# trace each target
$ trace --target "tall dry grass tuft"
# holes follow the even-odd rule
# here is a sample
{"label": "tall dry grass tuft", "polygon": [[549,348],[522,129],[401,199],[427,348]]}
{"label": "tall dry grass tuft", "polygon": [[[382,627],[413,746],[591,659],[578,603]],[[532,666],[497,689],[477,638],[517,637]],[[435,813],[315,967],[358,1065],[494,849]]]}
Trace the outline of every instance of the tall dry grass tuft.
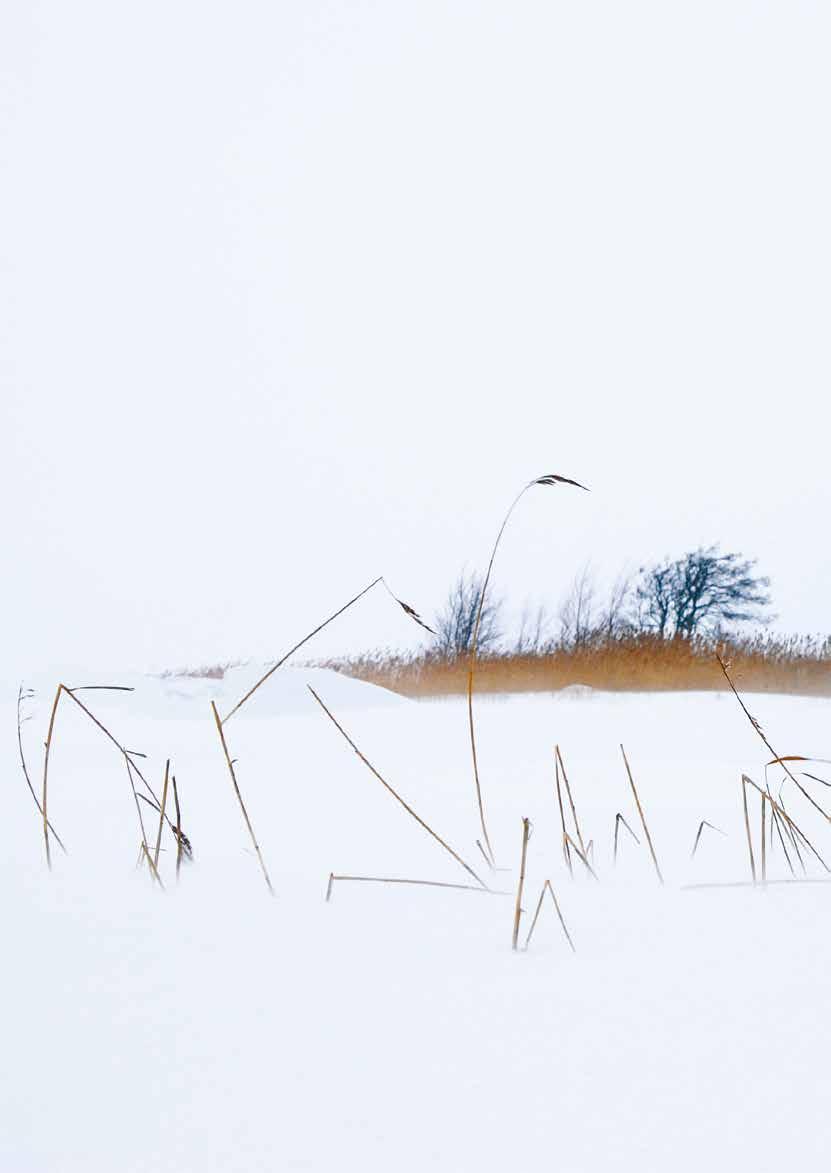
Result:
{"label": "tall dry grass tuft", "polygon": [[[577,647],[553,646],[535,653],[477,653],[476,670],[476,693],[551,692],[579,683],[599,690],[640,692],[679,691],[718,691],[722,686],[713,669],[713,656],[717,650],[741,676],[743,687],[747,692],[831,696],[831,641],[766,635],[720,640],[702,638],[665,640],[648,633],[633,633],[614,637],[598,636]],[[468,684],[468,665],[464,657],[447,656],[436,651],[397,655],[382,651],[344,659],[323,661],[320,665],[412,697],[466,696]]]}

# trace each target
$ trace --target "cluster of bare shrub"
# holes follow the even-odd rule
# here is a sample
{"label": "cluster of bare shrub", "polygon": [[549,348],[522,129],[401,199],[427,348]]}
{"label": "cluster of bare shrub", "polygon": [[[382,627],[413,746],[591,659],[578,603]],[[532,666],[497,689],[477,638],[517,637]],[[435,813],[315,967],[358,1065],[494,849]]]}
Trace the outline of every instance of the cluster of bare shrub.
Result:
{"label": "cluster of bare shrub", "polygon": [[[722,686],[714,654],[731,659],[745,687],[755,691],[786,691],[823,694],[831,691],[831,637],[773,635],[764,630],[771,617],[770,581],[757,573],[754,560],[710,546],[640,569],[635,575],[621,575],[604,594],[589,566],[579,573],[558,608],[526,607],[512,630],[505,598],[489,592],[484,599],[478,634],[477,688],[483,691],[529,691],[557,689],[576,682],[611,689],[708,689]],[[436,639],[429,647],[413,653],[379,651],[327,664],[348,674],[412,695],[439,695],[465,692],[468,656],[482,594],[483,577],[475,573],[460,573],[434,623]]]}

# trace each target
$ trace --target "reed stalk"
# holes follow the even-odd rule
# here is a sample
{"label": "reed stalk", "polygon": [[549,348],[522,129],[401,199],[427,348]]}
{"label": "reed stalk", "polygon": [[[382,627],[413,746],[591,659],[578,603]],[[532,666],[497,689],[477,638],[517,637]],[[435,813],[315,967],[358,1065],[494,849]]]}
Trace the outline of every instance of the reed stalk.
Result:
{"label": "reed stalk", "polygon": [[215,702],[211,701],[211,707],[228,769],[241,811],[259,863],[269,893],[274,896],[274,891],[252,824],[242,797],[233,764],[228,749],[222,725]]}
{"label": "reed stalk", "polygon": [[307,685],[308,690],[323,711],[356,755],[374,776],[420,826],[470,875],[474,878],[481,887],[487,890],[488,886],[451,846],[429,826],[386,780],[362,752],[312,687]]}
{"label": "reed stalk", "polygon": [[509,520],[520,501],[531,488],[537,485],[555,486],[561,484],[574,486],[587,492],[586,487],[571,479],[555,474],[546,474],[531,481],[523,487],[511,504],[502,522],[493,546],[481,590],[471,638],[469,663],[467,678],[467,701],[470,744],[477,801],[483,840],[492,864],[495,866],[495,859],[486,824],[478,762],[473,705],[474,681],[480,627],[485,599],[490,580],[497,551]]}
{"label": "reed stalk", "polygon": [[555,893],[551,884],[550,879],[547,879],[542,887],[534,916],[522,950],[527,951],[539,917],[543,902],[546,890],[550,892],[559,921],[567,941],[572,951],[576,953],[576,949],[573,942],[566,925]]}
{"label": "reed stalk", "polygon": [[516,895],[512,937],[512,951],[517,951],[520,922],[522,911],[522,898],[524,885],[528,842],[530,835],[530,820],[525,816],[522,820],[522,837],[520,865]]}
{"label": "reed stalk", "polygon": [[623,745],[620,746],[628,777],[644,832],[656,872],[660,882],[663,886],[664,880],[658,862],[648,827],[632,773]]}

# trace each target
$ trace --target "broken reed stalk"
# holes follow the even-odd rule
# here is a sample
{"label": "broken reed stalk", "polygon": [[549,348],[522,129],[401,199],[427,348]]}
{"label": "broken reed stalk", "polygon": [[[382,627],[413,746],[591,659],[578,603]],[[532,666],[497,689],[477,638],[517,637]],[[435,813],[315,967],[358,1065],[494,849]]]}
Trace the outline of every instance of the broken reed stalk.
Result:
{"label": "broken reed stalk", "polygon": [[568,833],[566,831],[565,839],[587,870],[595,880],[599,882],[599,878],[594,869],[589,862],[587,857],[580,849]]}
{"label": "broken reed stalk", "polygon": [[527,951],[539,917],[543,902],[546,890],[549,891],[553,900],[556,912],[566,939],[572,951],[576,953],[576,949],[567,928],[557,899],[550,881],[548,878],[543,885],[532,922],[523,947],[523,951]]}
{"label": "broken reed stalk", "polygon": [[554,762],[555,766],[555,773],[556,791],[561,822],[563,851],[565,860],[572,878],[573,876],[573,866],[571,862],[570,853],[567,840],[567,829],[565,819],[560,779],[559,756],[555,748]]}
{"label": "broken reed stalk", "polygon": [[759,722],[749,711],[733,682],[727,667],[719,654],[716,652],[716,658],[731,690],[742,710],[753,728],[777,763],[781,765],[787,775],[804,796],[827,821],[831,823],[831,816],[816,801],[798,780],[788,766],[786,759],[779,756],[767,738]]}
{"label": "broken reed stalk", "polygon": [[246,826],[254,848],[269,893],[274,897],[274,890],[250,819],[244,802],[241,793],[232,761],[228,749],[222,725],[215,702],[211,700],[211,706],[221,744],[232,782],[243,817]]}
{"label": "broken reed stalk", "polygon": [[330,902],[335,881],[340,881],[425,886],[445,889],[469,891],[490,895],[508,896],[513,894],[507,891],[490,889],[475,885],[404,878],[365,876],[330,873],[327,886],[326,902]]}
{"label": "broken reed stalk", "polygon": [[158,865],[161,843],[161,839],[164,825],[170,766],[170,759],[167,759],[165,768],[160,811],[160,815],[154,854],[154,863],[157,869]]}
{"label": "broken reed stalk", "polygon": [[695,839],[691,853],[691,859],[695,856],[701,836],[705,827],[707,827],[717,832],[722,835],[726,833],[706,820],[702,820],[699,826]]}
{"label": "broken reed stalk", "polygon": [[175,832],[177,844],[176,863],[176,877],[178,882],[180,872],[182,855],[182,839],[180,806],[176,778],[174,773],[172,780],[176,818],[176,830]]}
{"label": "broken reed stalk", "polygon": [[621,824],[625,827],[638,846],[641,842],[622,814],[618,812],[615,819],[614,840],[614,863],[616,864],[618,853],[618,846],[619,828]]}
{"label": "broken reed stalk", "polygon": [[307,685],[309,691],[320,707],[356,755],[374,776],[420,826],[470,875],[474,878],[481,887],[486,889],[489,887],[449,844],[430,827],[384,778],[366,757],[312,687]]}
{"label": "broken reed stalk", "polygon": [[742,789],[744,818],[746,830],[746,834],[750,860],[752,879],[754,886],[757,881],[756,867],[750,825],[747,798],[747,785],[744,776],[742,778]]}
{"label": "broken reed stalk", "polygon": [[[30,777],[25,757],[22,740],[22,724],[21,709],[22,701],[34,696],[30,691],[24,694],[22,684],[19,688],[17,704],[17,733],[20,761],[25,780],[42,820],[43,811]],[[69,853],[66,848],[50,821],[47,827],[65,855]]]}
{"label": "broken reed stalk", "polygon": [[531,481],[523,487],[511,504],[502,522],[493,546],[480,594],[471,638],[467,685],[467,705],[470,743],[477,802],[483,839],[492,863],[495,865],[495,858],[487,830],[478,764],[473,706],[474,677],[478,647],[479,634],[485,599],[498,549],[510,517],[526,492],[536,485],[544,485],[553,487],[559,484],[570,485],[588,491],[584,486],[575,481],[557,474],[546,474]]}
{"label": "broken reed stalk", "polygon": [[517,948],[520,922],[522,912],[522,898],[524,885],[528,842],[530,835],[530,820],[526,817],[522,817],[522,838],[520,868],[519,872],[514,915],[512,939],[512,950],[516,952]]}
{"label": "broken reed stalk", "polygon": [[622,743],[620,746],[628,777],[647,842],[656,872],[660,882],[663,886],[664,880],[657,859],[651,837],[629,763]]}
{"label": "broken reed stalk", "polygon": [[555,751],[565,784],[573,819],[578,841],[583,854],[587,856],[588,853],[582,837],[574,801],[563,759],[558,745],[555,745]]}

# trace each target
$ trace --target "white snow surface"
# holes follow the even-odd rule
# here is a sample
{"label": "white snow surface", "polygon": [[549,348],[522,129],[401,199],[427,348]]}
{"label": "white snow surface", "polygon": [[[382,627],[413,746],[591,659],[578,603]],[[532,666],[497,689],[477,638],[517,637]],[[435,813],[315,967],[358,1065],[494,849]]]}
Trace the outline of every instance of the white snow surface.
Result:
{"label": "white snow surface", "polygon": [[[196,854],[176,884],[174,839],[164,834],[161,893],[135,865],[138,843],[135,809],[119,753],[66,697],[58,710],[49,775],[49,813],[70,854],[53,847],[53,873],[46,870],[39,817],[16,762],[14,692],[4,688],[3,1066],[0,1078],[0,1168],[18,1173],[207,1173],[212,1170],[498,1171],[722,1170],[821,1167],[830,1138],[825,1013],[831,957],[831,886],[813,883],[689,890],[684,885],[750,878],[739,779],[743,769],[761,783],[766,752],[731,696],[721,694],[616,695],[579,691],[478,701],[476,709],[483,795],[500,872],[488,872],[474,842],[480,836],[463,701],[413,702],[320,670],[281,670],[225,728],[242,791],[276,891],[270,898],[246,834],[209,709],[213,697],[224,714],[259,674],[251,665],[221,682],[67,675],[66,684],[134,683],[137,692],[78,694],[128,748],[148,754],[142,766],[158,794],[168,755],[180,785],[183,825]],[[516,890],[522,816],[532,819],[522,939],[544,878],[551,878],[578,952],[572,955],[547,904],[528,952],[511,953],[513,894],[337,882],[330,904],[324,900],[329,872],[473,882],[360,762],[308,693],[309,681],[385,779],[495,888]],[[828,755],[830,701],[766,696],[748,700],[779,752]],[[561,744],[584,836],[593,839],[598,881],[565,870],[553,780],[554,742]],[[618,865],[612,863],[613,822],[618,810],[644,840],[618,748],[622,740],[629,755],[666,884],[659,886],[648,853],[622,833]],[[48,708],[60,673],[39,680],[23,735],[32,777],[39,789]],[[788,782],[782,797],[815,846],[831,859],[828,829]],[[771,879],[790,875],[777,842],[768,861]],[[694,860],[689,853],[701,818],[727,833],[705,831]],[[760,810],[750,808],[758,852]],[[809,877],[822,878],[822,867],[806,860]]]}

